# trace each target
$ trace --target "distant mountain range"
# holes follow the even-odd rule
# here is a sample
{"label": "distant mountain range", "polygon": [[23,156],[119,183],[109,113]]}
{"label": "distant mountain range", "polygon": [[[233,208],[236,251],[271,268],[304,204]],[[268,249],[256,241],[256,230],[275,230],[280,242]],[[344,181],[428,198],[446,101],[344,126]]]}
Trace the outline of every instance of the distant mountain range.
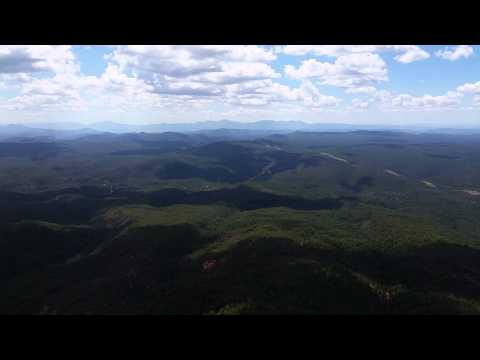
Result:
{"label": "distant mountain range", "polygon": [[417,127],[342,124],[334,123],[308,123],[300,121],[283,121],[265,120],[254,122],[241,122],[225,120],[211,121],[184,123],[163,123],[143,125],[125,124],[110,122],[99,122],[87,125],[76,123],[46,123],[27,126],[18,124],[0,125],[0,140],[28,141],[28,139],[57,140],[69,140],[92,134],[111,133],[117,134],[128,133],[138,133],[143,132],[148,133],[171,132],[205,132],[210,134],[227,133],[249,133],[254,134],[275,132],[280,133],[299,131],[345,132],[362,130],[379,131],[399,131],[419,133],[425,132],[430,133],[455,134],[459,135],[480,134],[480,129],[467,129],[441,128],[437,129]]}
{"label": "distant mountain range", "polygon": [[270,131],[290,132],[293,131],[339,131],[370,130],[384,130],[391,129],[390,127],[371,125],[359,125],[331,123],[308,123],[300,121],[285,121],[265,120],[253,122],[240,122],[228,120],[220,120],[216,121],[209,121],[185,123],[164,123],[145,125],[140,125],[122,124],[111,122],[103,122],[91,124],[90,127],[97,130],[117,133],[130,132],[162,132],[166,131],[183,132],[199,131],[222,130],[229,130]]}
{"label": "distant mountain range", "polygon": [[0,126],[0,140],[4,140],[8,139],[17,141],[22,140],[34,139],[51,140],[68,140],[73,139],[87,135],[90,135],[102,132],[91,128],[64,129],[48,128],[23,126],[25,125],[9,124],[11,125]]}

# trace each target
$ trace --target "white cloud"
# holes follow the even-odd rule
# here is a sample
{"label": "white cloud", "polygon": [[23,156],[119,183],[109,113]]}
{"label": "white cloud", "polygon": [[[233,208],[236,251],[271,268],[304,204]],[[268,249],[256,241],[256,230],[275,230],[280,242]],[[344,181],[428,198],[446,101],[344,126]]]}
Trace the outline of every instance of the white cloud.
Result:
{"label": "white cloud", "polygon": [[211,71],[219,71],[220,68],[214,56],[207,56],[220,53],[219,51],[209,50],[200,51],[190,47],[160,46],[131,45],[129,46],[118,46],[113,53],[108,56],[107,59],[117,64],[122,72],[127,71],[131,72],[135,75],[140,76],[149,80],[155,73],[178,78],[200,73]]}
{"label": "white cloud", "polygon": [[368,101],[364,101],[360,99],[356,98],[354,98],[351,103],[351,107],[357,110],[364,110],[370,107],[370,102]]}
{"label": "white cloud", "polygon": [[115,77],[122,75],[122,79],[134,79],[144,86],[143,92],[151,95],[150,99],[159,102],[155,95],[162,99],[169,99],[174,102],[186,101],[193,104],[213,98],[218,102],[222,102],[226,105],[254,107],[265,107],[272,104],[295,103],[299,106],[305,106],[315,108],[335,106],[339,101],[336,97],[321,94],[315,86],[308,81],[304,81],[300,87],[296,89],[274,82],[280,75],[267,63],[275,59],[274,49],[267,49],[256,46],[183,46],[176,47],[166,46],[131,46],[129,47],[119,47],[107,58],[110,62],[106,72],[115,70]]}
{"label": "white cloud", "polygon": [[404,52],[400,55],[397,55],[394,59],[402,63],[409,63],[417,61],[426,59],[430,57],[429,53],[417,46],[413,45],[397,45],[392,47],[394,50]]}
{"label": "white cloud", "polygon": [[[480,82],[463,84],[453,91],[440,95],[419,95],[401,94],[378,89],[379,85],[389,80],[387,65],[380,54],[391,51],[397,61],[407,63],[431,56],[418,46],[406,45],[270,46],[111,46],[111,53],[105,57],[106,67],[102,74],[93,76],[83,74],[75,54],[70,46],[0,46],[0,88],[6,96],[0,103],[0,108],[21,115],[22,111],[43,112],[61,111],[65,113],[83,111],[108,113],[113,111],[127,115],[144,114],[145,118],[175,118],[187,120],[206,117],[214,119],[223,114],[234,114],[239,118],[251,116],[284,119],[300,118],[316,120],[324,111],[330,115],[343,114],[345,121],[355,121],[348,118],[348,111],[354,111],[359,118],[369,115],[376,110],[384,110],[399,115],[403,112],[444,109],[460,109],[461,97],[468,93],[474,94],[471,106],[480,106]],[[298,87],[283,81],[271,62],[285,54],[310,56],[298,65],[285,65],[283,75],[298,80]],[[323,85],[336,86],[357,97],[350,101],[326,93]],[[413,89],[418,78],[414,78],[411,85]],[[326,56],[320,60],[313,56]]]}
{"label": "white cloud", "polygon": [[458,87],[457,90],[458,91],[464,93],[473,93],[480,94],[480,81],[479,81],[475,83],[467,83]]}
{"label": "white cloud", "polygon": [[339,102],[339,100],[333,96],[328,96],[320,93],[317,87],[313,85],[313,83],[305,79],[302,83],[299,89],[294,90],[294,93],[297,98],[303,101],[305,105],[313,107],[323,107],[336,106]]}
{"label": "white cloud", "polygon": [[461,94],[454,92],[448,92],[444,95],[434,96],[428,94],[421,96],[414,96],[407,94],[394,95],[390,94],[383,94],[387,95],[380,99],[382,105],[386,108],[409,110],[414,110],[442,108],[448,108],[460,105],[460,100]]}
{"label": "white cloud", "polygon": [[351,54],[338,57],[334,63],[324,62],[320,62],[315,59],[304,60],[298,69],[291,65],[287,65],[284,70],[286,75],[294,79],[318,79],[324,84],[347,88],[361,87],[366,88],[370,83],[384,81],[388,80],[386,64],[377,54],[367,53],[361,53],[357,54]]}
{"label": "white cloud", "polygon": [[229,103],[237,105],[258,106],[264,106],[269,104],[273,104],[277,105],[289,103],[310,108],[316,108],[335,107],[340,101],[337,97],[321,94],[317,87],[310,81],[306,80],[302,81],[300,87],[292,89],[288,86],[276,83],[270,80],[265,80],[251,86],[247,84],[243,85],[239,88],[237,83],[235,90],[227,92],[226,96]]}
{"label": "white cloud", "polygon": [[205,46],[206,48],[215,49],[222,51],[224,51],[226,58],[234,61],[257,62],[270,62],[276,60],[277,56],[275,53],[275,49],[269,51],[259,46],[253,45],[226,45],[228,46],[222,45],[218,46]]}
{"label": "white cloud", "polygon": [[80,74],[80,67],[70,46],[28,45],[9,45],[0,47],[0,78],[9,89],[19,91],[19,95],[11,97],[1,106],[6,109],[23,110],[38,110],[61,109],[75,111],[86,107],[87,102],[83,100],[79,91],[85,81],[88,81],[89,77],[85,77]]}
{"label": "white cloud", "polygon": [[216,72],[208,72],[204,74],[189,77],[192,81],[203,82],[218,84],[226,84],[237,83],[254,80],[267,79],[278,77],[281,76],[275,72],[272,67],[266,64],[257,62],[229,62],[221,65],[220,71]]}
{"label": "white cloud", "polygon": [[388,111],[391,110],[398,111],[405,110],[403,111],[418,110],[451,109],[460,109],[461,101],[464,95],[458,91],[449,91],[442,95],[437,95],[435,96],[428,94],[417,96],[406,94],[396,94],[386,90],[376,90],[372,95],[368,101],[369,101],[371,105],[376,104],[380,109]]}
{"label": "white cloud", "polygon": [[[29,78],[29,80],[19,84],[20,95],[10,98],[6,108],[15,108],[16,110],[27,109],[35,110],[35,107],[42,110],[53,109],[78,110],[80,106],[87,109],[89,105],[97,104],[100,106],[117,106],[126,103],[127,98],[129,103],[133,103],[140,98],[149,92],[151,88],[140,80],[121,73],[115,65],[109,65],[100,77],[82,75],[79,71],[59,73],[52,77],[40,78]],[[112,98],[116,100],[112,104]]]}
{"label": "white cloud", "polygon": [[0,74],[33,73],[43,71],[57,73],[74,72],[78,65],[74,62],[75,58],[71,46],[29,45],[0,45]]}
{"label": "white cloud", "polygon": [[209,97],[216,97],[217,102],[224,98],[225,103],[236,106],[259,107],[265,107],[272,104],[295,103],[299,106],[318,108],[335,106],[339,101],[336,97],[321,94],[310,81],[303,81],[299,88],[293,89],[285,85],[275,83],[273,80],[281,76],[267,63],[276,59],[275,48],[267,49],[256,46],[183,46],[176,47],[166,46],[153,47],[143,46],[118,47],[108,59],[118,67],[124,74],[130,72],[132,76],[142,81],[153,88],[153,92],[164,97],[171,97],[190,96],[194,98]]}
{"label": "white cloud", "polygon": [[392,51],[402,53],[394,58],[396,60],[403,63],[408,63],[425,59],[430,57],[429,53],[418,46],[414,45],[288,45],[283,48],[283,52],[288,55],[296,55],[300,56],[309,54],[313,54],[319,56],[339,57],[351,54],[370,53],[374,53],[388,51]]}
{"label": "white cloud", "polygon": [[[272,61],[276,57],[271,51],[255,46],[177,46],[132,46],[128,47],[116,47],[111,55],[107,56],[107,67],[101,76],[86,76],[81,73],[78,65],[67,71],[55,73],[53,77],[31,78],[20,86],[20,95],[13,97],[3,108],[16,109],[75,109],[93,107],[123,111],[143,107],[143,111],[159,107],[182,112],[195,108],[200,109],[211,103],[207,98],[216,97],[217,102],[234,105],[263,106],[287,102],[314,107],[331,106],[337,103],[337,98],[320,94],[314,86],[309,89],[305,82],[300,88],[295,89],[273,82],[279,76],[269,64],[260,61]],[[74,57],[71,62],[76,65]]]}
{"label": "white cloud", "polygon": [[372,94],[376,92],[377,90],[375,87],[371,86],[362,86],[364,87],[348,88],[347,88],[345,92],[351,94]]}
{"label": "white cloud", "polygon": [[160,45],[131,45],[129,46],[118,46],[114,52],[109,58],[119,64],[122,70],[128,68],[136,73],[145,75],[149,73],[161,74],[173,77],[181,77],[212,72],[222,72],[222,66],[229,62],[263,63],[270,62],[276,59],[276,55],[272,52],[258,46],[249,45],[247,46],[202,46],[198,45],[186,46]]}
{"label": "white cloud", "polygon": [[152,87],[153,91],[161,95],[222,96],[228,91],[228,85],[249,82],[271,79],[281,76],[267,63],[277,59],[273,50],[251,45],[245,46],[144,46],[133,45],[135,46],[119,46],[107,59],[118,66],[119,70],[141,80],[146,84]]}
{"label": "white cloud", "polygon": [[309,54],[313,54],[319,56],[337,57],[347,55],[354,53],[372,53],[377,51],[380,49],[379,46],[373,45],[288,45],[283,48],[283,52],[288,55],[295,55],[300,56]]}
{"label": "white cloud", "polygon": [[453,48],[446,47],[445,49],[438,50],[435,54],[436,56],[446,60],[454,61],[458,60],[462,58],[467,58],[473,55],[474,51],[472,47],[467,45],[459,45]]}
{"label": "white cloud", "polygon": [[479,106],[480,104],[480,81],[479,81],[475,83],[466,83],[456,88],[457,92],[464,94],[474,94],[473,98],[472,100],[474,105]]}
{"label": "white cloud", "polygon": [[31,74],[26,73],[2,74],[0,72],[0,83],[3,89],[8,89],[12,90],[21,88],[24,84],[29,83],[33,78]]}

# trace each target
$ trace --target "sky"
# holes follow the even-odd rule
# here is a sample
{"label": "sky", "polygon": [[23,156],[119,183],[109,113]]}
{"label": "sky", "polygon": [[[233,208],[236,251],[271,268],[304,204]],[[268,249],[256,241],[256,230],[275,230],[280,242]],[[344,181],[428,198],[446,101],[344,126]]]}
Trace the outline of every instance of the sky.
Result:
{"label": "sky", "polygon": [[0,124],[91,123],[107,121],[132,124],[173,123],[218,120],[224,119],[248,122],[263,120],[298,120],[313,123],[340,123],[374,125],[450,127],[480,127],[480,46],[458,45],[283,45],[276,46],[246,45],[159,45],[151,46],[135,45],[101,46],[0,45]]}

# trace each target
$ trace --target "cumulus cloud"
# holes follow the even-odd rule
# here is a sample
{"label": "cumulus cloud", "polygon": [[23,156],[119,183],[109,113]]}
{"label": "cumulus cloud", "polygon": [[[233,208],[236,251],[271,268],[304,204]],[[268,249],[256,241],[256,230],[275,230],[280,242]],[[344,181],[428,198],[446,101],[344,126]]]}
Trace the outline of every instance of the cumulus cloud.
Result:
{"label": "cumulus cloud", "polygon": [[120,46],[106,59],[118,66],[119,70],[141,80],[152,87],[152,91],[162,95],[220,96],[224,95],[233,89],[228,89],[228,85],[250,82],[254,84],[259,80],[271,79],[280,76],[268,63],[276,59],[275,51],[257,46],[169,46],[135,46]]}
{"label": "cumulus cloud", "polygon": [[403,53],[395,57],[395,60],[402,63],[409,63],[421,60],[427,59],[431,56],[429,53],[417,46],[413,45],[397,45],[392,48],[397,51],[402,51]]}
{"label": "cumulus cloud", "polygon": [[[406,63],[428,58],[429,54],[416,45],[392,45],[250,46],[114,46],[105,58],[105,70],[97,76],[82,74],[78,58],[69,46],[23,46],[0,46],[0,89],[16,94],[0,102],[0,108],[9,110],[78,111],[97,109],[104,111],[138,111],[146,113],[159,110],[171,114],[206,114],[215,118],[212,114],[274,114],[287,119],[290,113],[302,116],[327,111],[333,114],[344,110],[361,111],[377,107],[383,110],[403,111],[458,108],[463,94],[474,94],[473,104],[480,105],[480,82],[464,84],[442,95],[420,95],[400,94],[379,89],[379,85],[389,80],[387,65],[380,55],[389,51],[394,53],[396,61]],[[311,55],[299,64],[284,66],[282,75],[272,63],[283,54],[296,55]],[[328,94],[323,85],[336,86],[357,97],[350,101]],[[463,55],[452,55],[458,50],[446,48],[442,54],[450,50],[449,58]],[[297,81],[284,81],[283,76]],[[325,56],[321,60],[313,56]]]}
{"label": "cumulus cloud", "polygon": [[325,62],[320,62],[315,59],[304,60],[298,68],[291,65],[287,65],[284,70],[285,74],[291,78],[296,79],[318,79],[324,84],[347,88],[361,87],[365,89],[371,82],[379,82],[388,80],[386,63],[376,54],[368,53],[359,53],[340,56],[333,63]]}
{"label": "cumulus cloud", "polygon": [[230,91],[226,94],[227,100],[230,104],[253,106],[264,106],[270,104],[275,104],[277,105],[289,103],[295,103],[302,106],[310,108],[326,108],[335,106],[341,101],[333,96],[322,94],[316,86],[310,80],[304,80],[299,87],[293,89],[285,85],[279,84],[269,80],[265,80],[253,85],[245,85],[240,88],[235,89],[235,91]]}
{"label": "cumulus cloud", "polygon": [[113,98],[117,98],[116,105],[124,103],[126,98],[130,104],[152,89],[150,87],[134,77],[130,77],[120,72],[117,66],[113,65],[109,65],[100,77],[82,75],[79,70],[67,72],[61,72],[49,77],[32,77],[20,84],[20,94],[10,99],[5,106],[18,110],[27,109],[34,110],[35,107],[42,110],[53,109],[77,110],[81,107],[86,110],[89,104],[110,104]]}
{"label": "cumulus cloud", "polygon": [[351,54],[368,53],[374,53],[388,51],[393,51],[399,53],[394,59],[403,63],[408,63],[429,58],[430,54],[418,46],[414,45],[288,45],[283,48],[283,53],[290,55],[298,55],[300,56],[310,54],[319,56],[338,57]]}
{"label": "cumulus cloud", "polygon": [[447,47],[443,49],[439,50],[435,53],[436,56],[446,60],[454,61],[458,60],[462,58],[468,58],[473,55],[474,51],[472,47],[467,45],[458,45],[457,47],[451,48]]}
{"label": "cumulus cloud", "polygon": [[24,84],[29,83],[33,78],[31,74],[25,73],[16,73],[12,74],[0,73],[0,87],[4,89],[9,89],[13,90],[21,88]]}
{"label": "cumulus cloud", "polygon": [[267,49],[256,46],[188,46],[172,47],[168,46],[154,47],[145,47],[125,47],[117,48],[109,58],[124,74],[128,73],[152,87],[152,91],[159,95],[168,96],[216,97],[224,100],[226,104],[251,107],[264,107],[271,104],[293,103],[314,108],[328,107],[335,106],[339,101],[336,97],[322,94],[310,81],[303,81],[300,87],[294,88],[273,81],[282,75],[275,72],[269,63],[276,58],[275,49]]}
{"label": "cumulus cloud", "polygon": [[82,99],[78,90],[80,85],[89,77],[82,77],[80,73],[80,66],[70,46],[30,45],[1,45],[0,50],[0,78],[9,89],[19,91],[19,95],[12,97],[3,103],[2,107],[6,109],[23,110],[33,110],[64,109],[73,111],[85,107],[86,101]]}
{"label": "cumulus cloud", "polygon": [[283,53],[290,55],[295,55],[300,56],[310,54],[320,56],[337,57],[354,53],[372,53],[377,51],[381,48],[376,45],[288,45],[283,48]]}
{"label": "cumulus cloud", "polygon": [[129,88],[139,89],[139,93],[128,97],[130,102],[134,98],[148,99],[155,104],[166,105],[166,99],[171,103],[189,102],[189,106],[208,103],[208,98],[213,98],[226,104],[253,107],[264,107],[271,104],[293,103],[314,108],[335,106],[339,101],[335,97],[321,94],[317,88],[308,81],[303,81],[299,88],[293,88],[273,81],[281,76],[267,63],[277,58],[273,50],[255,46],[130,46],[126,47],[117,47],[107,59],[109,63],[105,73],[99,78],[91,79],[83,85],[98,89],[125,91]]}
{"label": "cumulus cloud", "polygon": [[0,74],[8,74],[33,73],[43,71],[58,73],[70,72],[76,68],[75,59],[74,55],[70,46],[30,45],[0,45]]}
{"label": "cumulus cloud", "polygon": [[220,84],[228,84],[237,83],[254,80],[267,79],[278,77],[281,76],[275,72],[272,67],[265,63],[251,62],[229,62],[221,65],[220,71],[216,72],[208,72],[204,74],[190,77],[192,81]]}
{"label": "cumulus cloud", "polygon": [[479,81],[475,83],[467,83],[458,87],[457,90],[458,91],[464,93],[471,93],[480,94],[480,81]]}
{"label": "cumulus cloud", "polygon": [[[6,106],[12,109],[59,109],[61,105],[78,109],[81,104],[86,105],[84,98],[88,98],[88,106],[109,107],[117,109],[134,108],[142,105],[146,108],[161,107],[182,109],[203,107],[209,103],[209,96],[233,105],[264,106],[274,103],[295,102],[315,107],[336,105],[336,98],[323,95],[313,88],[307,90],[305,86],[295,89],[273,82],[279,76],[268,63],[276,58],[274,51],[254,46],[119,46],[107,58],[107,67],[100,76],[84,76],[77,65],[68,71],[57,71],[52,77],[31,78],[20,87],[21,94],[11,99]],[[74,57],[70,61],[76,64]]]}
{"label": "cumulus cloud", "polygon": [[370,107],[370,102],[369,101],[365,101],[357,98],[354,98],[351,102],[351,106],[353,109],[360,110],[364,110]]}
{"label": "cumulus cloud", "polygon": [[294,95],[299,99],[303,101],[305,105],[315,107],[323,107],[334,106],[338,104],[339,100],[333,96],[328,96],[320,93],[319,89],[310,81],[306,80],[307,81],[303,81],[299,89],[294,90]]}
{"label": "cumulus cloud", "polygon": [[414,96],[407,94],[394,95],[388,92],[384,92],[378,95],[376,99],[383,108],[390,109],[415,110],[449,108],[454,107],[459,105],[462,94],[452,91],[450,91],[443,95],[433,96],[429,94],[418,96]]}
{"label": "cumulus cloud", "polygon": [[135,73],[144,76],[151,74],[160,74],[172,77],[183,77],[213,72],[221,72],[226,70],[221,67],[231,62],[260,63],[271,62],[277,58],[274,53],[258,46],[249,45],[245,46],[188,46],[156,45],[152,46],[146,45],[132,45],[130,46],[118,46],[109,59],[114,61],[119,64],[122,70],[127,69],[131,70]]}
{"label": "cumulus cloud", "polygon": [[372,94],[376,92],[378,90],[373,86],[362,86],[364,87],[348,88],[347,88],[345,92],[351,94]]}

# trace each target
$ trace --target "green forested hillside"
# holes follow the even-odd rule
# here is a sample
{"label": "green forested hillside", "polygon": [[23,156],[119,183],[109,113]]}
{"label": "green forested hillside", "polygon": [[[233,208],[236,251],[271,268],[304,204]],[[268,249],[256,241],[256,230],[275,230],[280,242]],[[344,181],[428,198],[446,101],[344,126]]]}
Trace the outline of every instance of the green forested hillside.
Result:
{"label": "green forested hillside", "polygon": [[53,154],[40,158],[29,157],[30,148],[15,147],[18,154],[6,153],[0,160],[0,314],[71,314],[387,314],[478,313],[480,309],[480,148],[478,143],[435,136],[388,133],[355,132],[351,133],[295,133],[252,140],[218,141],[199,136],[177,134],[122,136],[101,140],[90,137],[61,144]]}

